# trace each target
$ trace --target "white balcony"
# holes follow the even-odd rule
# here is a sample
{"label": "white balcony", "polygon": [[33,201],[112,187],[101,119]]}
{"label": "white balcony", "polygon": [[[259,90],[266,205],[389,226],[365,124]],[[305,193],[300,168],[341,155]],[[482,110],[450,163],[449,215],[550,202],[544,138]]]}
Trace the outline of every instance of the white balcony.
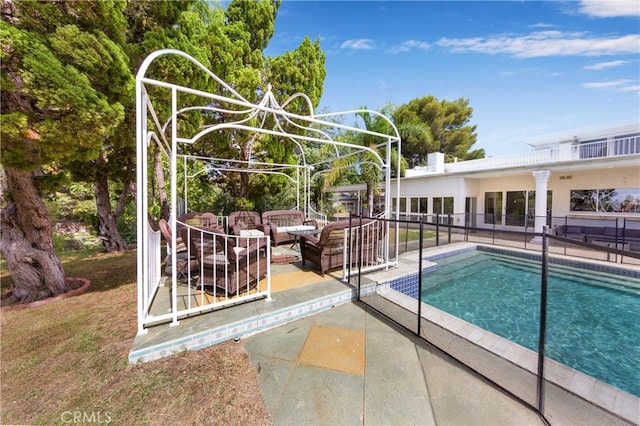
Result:
{"label": "white balcony", "polygon": [[407,176],[419,176],[432,174],[483,171],[498,169],[526,167],[546,165],[557,163],[582,161],[625,156],[640,156],[640,133],[631,136],[616,138],[605,138],[592,142],[585,143],[567,142],[552,148],[535,150],[531,152],[473,160],[447,163],[442,167],[430,164],[426,167],[418,167],[407,171]]}

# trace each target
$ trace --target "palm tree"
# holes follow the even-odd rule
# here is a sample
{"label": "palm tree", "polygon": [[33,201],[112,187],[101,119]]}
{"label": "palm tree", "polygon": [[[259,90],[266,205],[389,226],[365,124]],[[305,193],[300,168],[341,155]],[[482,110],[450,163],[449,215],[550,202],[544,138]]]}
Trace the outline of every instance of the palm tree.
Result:
{"label": "palm tree", "polygon": [[[369,215],[373,214],[374,195],[379,183],[384,179],[384,173],[379,158],[386,158],[386,141],[381,141],[379,136],[359,132],[346,135],[348,140],[352,143],[369,148],[369,150],[363,150],[355,154],[341,156],[331,163],[330,170],[325,174],[323,189],[324,190],[338,182],[341,178],[345,178],[345,170],[350,168],[355,171],[355,179],[366,184],[366,207]],[[362,121],[366,130],[382,134],[393,134],[392,126],[386,117],[390,117],[393,107],[390,103],[381,108],[380,115],[372,114],[364,107],[356,114]],[[397,164],[399,154],[397,149],[391,148],[391,165]],[[401,171],[392,169],[392,173],[402,175],[407,165],[404,157],[401,161]],[[377,157],[371,150],[376,152],[380,157]]]}

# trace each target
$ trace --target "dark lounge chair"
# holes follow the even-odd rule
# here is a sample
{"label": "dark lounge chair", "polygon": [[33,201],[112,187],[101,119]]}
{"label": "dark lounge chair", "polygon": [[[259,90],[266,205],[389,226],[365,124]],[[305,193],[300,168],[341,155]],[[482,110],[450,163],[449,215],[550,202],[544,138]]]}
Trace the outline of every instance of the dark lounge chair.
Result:
{"label": "dark lounge chair", "polygon": [[381,237],[381,229],[377,221],[370,219],[363,219],[361,228],[360,221],[357,219],[350,222],[347,220],[335,222],[325,225],[319,237],[311,235],[302,235],[299,240],[303,266],[307,260],[318,266],[322,275],[331,270],[344,267],[345,260],[350,258],[352,266],[357,264],[362,260],[363,264],[370,265],[377,262],[377,254],[378,242]]}
{"label": "dark lounge chair", "polygon": [[218,297],[229,297],[241,293],[248,292],[256,286],[260,278],[265,277],[267,270],[267,259],[261,255],[260,248],[266,246],[266,237],[258,238],[241,238],[203,231],[196,228],[183,228],[181,232],[184,240],[188,241],[196,254],[196,258],[200,266],[197,286],[202,286],[208,294]]}

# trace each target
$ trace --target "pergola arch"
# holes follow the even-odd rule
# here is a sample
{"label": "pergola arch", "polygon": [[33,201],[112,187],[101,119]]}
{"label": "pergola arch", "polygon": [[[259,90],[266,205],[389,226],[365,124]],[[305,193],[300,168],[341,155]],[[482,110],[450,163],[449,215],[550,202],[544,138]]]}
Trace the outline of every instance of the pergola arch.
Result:
{"label": "pergola arch", "polygon": [[[150,305],[161,278],[158,237],[149,225],[150,196],[149,160],[150,146],[156,144],[167,159],[169,180],[170,226],[175,232],[179,198],[179,188],[183,187],[186,197],[187,161],[202,161],[215,169],[217,162],[227,164],[218,171],[233,171],[245,173],[275,173],[284,175],[297,186],[297,197],[303,193],[302,202],[297,198],[297,208],[308,214],[310,207],[310,185],[315,167],[327,164],[327,158],[313,164],[308,163],[303,149],[306,143],[329,145],[337,155],[344,151],[349,155],[370,154],[374,164],[383,172],[385,192],[390,194],[391,176],[391,150],[393,145],[400,154],[400,138],[397,128],[384,114],[369,110],[353,110],[334,113],[315,114],[309,96],[298,92],[279,104],[269,86],[258,103],[251,103],[229,85],[188,54],[177,50],[165,49],[150,54],[142,63],[136,77],[137,184],[138,256],[138,325],[141,333],[149,322]],[[204,140],[210,133],[242,130],[255,139],[265,134],[293,142],[300,153],[297,164],[276,164],[259,161],[220,158],[203,155],[192,155],[182,148]],[[160,57],[172,57],[189,63],[222,89],[226,94],[212,93],[153,78],[147,75],[150,67]],[[210,119],[214,116],[224,116],[224,121],[208,123],[190,134],[179,134],[179,118],[183,114],[199,111]],[[391,131],[387,134],[344,124],[344,120],[365,113],[387,120]],[[360,145],[344,138],[346,133],[366,135],[378,141],[373,147]],[[286,109],[296,99],[302,99],[309,111],[307,116]],[[179,182],[177,163],[181,160],[185,163],[183,182]],[[383,215],[389,217],[391,210],[390,199],[386,196]],[[171,278],[172,286],[176,285],[177,269],[173,261]],[[189,105],[179,105],[185,95],[197,102]],[[378,146],[386,146],[386,155],[383,159],[377,150]],[[176,258],[176,243],[170,245],[172,258]],[[167,117],[162,121],[158,111],[160,104]],[[176,325],[179,314],[173,311],[171,319]],[[396,167],[400,171],[400,159]]]}

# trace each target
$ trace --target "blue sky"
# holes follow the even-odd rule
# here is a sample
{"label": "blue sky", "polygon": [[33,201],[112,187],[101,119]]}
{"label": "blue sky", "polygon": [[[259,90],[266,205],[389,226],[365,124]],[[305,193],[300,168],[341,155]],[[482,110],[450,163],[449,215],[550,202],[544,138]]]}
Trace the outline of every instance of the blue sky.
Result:
{"label": "blue sky", "polygon": [[474,113],[470,123],[477,126],[478,143],[472,148],[484,148],[487,156],[528,152],[531,148],[526,142],[561,132],[640,121],[640,0],[564,1],[304,1],[284,0],[278,12],[274,36],[264,54],[274,56],[296,48],[304,37],[318,38],[326,55],[326,76],[323,96],[317,111],[342,111],[362,107],[378,110],[387,102],[399,105],[429,95],[452,101],[461,98],[468,99]]}

